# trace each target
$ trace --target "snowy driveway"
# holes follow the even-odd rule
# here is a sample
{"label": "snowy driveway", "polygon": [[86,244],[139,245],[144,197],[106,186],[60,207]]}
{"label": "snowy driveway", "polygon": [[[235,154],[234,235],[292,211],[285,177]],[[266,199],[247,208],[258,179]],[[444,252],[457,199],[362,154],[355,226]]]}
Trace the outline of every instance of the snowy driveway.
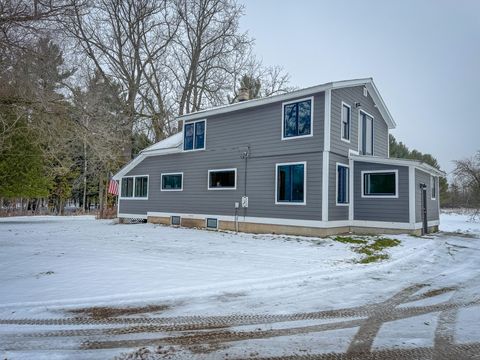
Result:
{"label": "snowy driveway", "polygon": [[441,228],[449,232],[427,238],[396,236],[403,244],[389,250],[390,260],[364,265],[354,262],[358,257],[348,245],[328,239],[301,238],[281,236],[219,233],[188,229],[175,229],[147,224],[131,225],[115,225],[108,221],[96,221],[88,217],[62,218],[47,217],[0,219],[0,356],[9,359],[51,358],[98,359],[112,358],[122,353],[121,359],[141,354],[146,358],[198,358],[207,359],[281,357],[289,356],[328,359],[378,358],[419,359],[447,358],[454,353],[456,358],[475,359],[480,353],[480,224],[466,222],[466,217],[458,215],[443,215]]}

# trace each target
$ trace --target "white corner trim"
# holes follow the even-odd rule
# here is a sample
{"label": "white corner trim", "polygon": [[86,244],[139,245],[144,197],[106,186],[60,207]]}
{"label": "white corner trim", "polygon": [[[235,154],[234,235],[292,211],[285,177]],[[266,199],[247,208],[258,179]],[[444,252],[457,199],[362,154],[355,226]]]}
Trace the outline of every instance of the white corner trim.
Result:
{"label": "white corner trim", "polygon": [[[183,191],[183,187],[184,173],[182,172],[172,172],[168,173],[161,173],[160,176],[160,191],[169,192],[174,192]],[[163,177],[168,175],[181,175],[181,185],[180,189],[163,189]]]}
{"label": "white corner trim", "polygon": [[324,151],[330,151],[331,131],[331,89],[327,89],[325,92],[324,111],[324,124],[325,122],[324,129]]}
{"label": "white corner trim", "polygon": [[[150,186],[149,175],[128,175],[130,176],[125,176],[120,179],[119,186],[119,199],[122,200],[148,200],[149,196],[149,188]],[[139,177],[147,177],[147,196],[145,197],[136,197],[135,194],[136,184],[137,178],[141,178]],[[133,178],[133,196],[131,197],[123,197],[121,194],[122,187],[122,183],[123,179],[127,179],[128,178]]]}
{"label": "white corner trim", "polygon": [[[350,194],[350,177],[351,177],[349,164],[339,163],[341,162],[336,162],[336,172],[335,193],[335,202],[336,206],[350,206],[350,202],[351,198]],[[347,198],[348,202],[346,203],[338,203],[338,170],[339,166],[347,167],[348,171],[348,175],[347,194]]]}
{"label": "white corner trim", "polygon": [[[302,162],[298,162],[276,163],[275,166],[275,194],[274,192],[275,200],[275,205],[306,205],[307,195],[307,163],[308,162],[304,161]],[[279,166],[284,166],[286,165],[303,165],[304,167],[304,197],[303,202],[286,202],[278,201],[278,170]]]}
{"label": "white corner trim", "polygon": [[329,154],[328,150],[323,152],[322,167],[322,214],[321,212],[322,217],[322,221],[327,222],[329,217],[328,210],[328,205],[329,198],[328,200],[329,186]]}
{"label": "white corner trim", "polygon": [[[372,198],[379,199],[384,198],[388,199],[397,198],[399,197],[398,190],[398,184],[399,180],[398,173],[398,169],[387,169],[383,170],[369,170],[361,171],[361,197],[364,198]],[[395,195],[369,195],[365,194],[364,179],[364,175],[367,174],[371,174],[373,173],[394,173],[395,175]]]}
{"label": "white corner trim", "polygon": [[412,165],[408,167],[409,171],[409,189],[408,187],[409,193],[409,221],[411,225],[415,225],[416,215],[416,193],[415,172],[415,167]]}
{"label": "white corner trim", "polygon": [[354,216],[354,163],[353,159],[349,159],[349,173],[350,171],[349,182],[350,191],[349,198],[349,220],[353,222]]}
{"label": "white corner trim", "polygon": [[[208,190],[221,191],[232,190],[236,190],[237,188],[237,168],[226,168],[224,169],[212,169],[208,170],[207,179],[207,186]],[[210,175],[213,171],[213,173],[218,172],[231,172],[229,171],[234,171],[235,184],[234,187],[211,187],[210,184]]]}
{"label": "white corner trim", "polygon": [[[281,122],[282,120],[281,140],[291,140],[312,137],[313,135],[313,131],[314,125],[313,127],[314,119],[314,96],[309,96],[311,97],[300,98],[302,99],[297,99],[285,102],[282,103],[282,113]],[[310,125],[310,134],[304,135],[293,136],[289,137],[285,137],[284,130],[285,132],[285,122],[284,124],[285,116],[285,106],[289,104],[291,104],[298,103],[303,101],[307,101],[308,100],[312,101],[311,102]]]}

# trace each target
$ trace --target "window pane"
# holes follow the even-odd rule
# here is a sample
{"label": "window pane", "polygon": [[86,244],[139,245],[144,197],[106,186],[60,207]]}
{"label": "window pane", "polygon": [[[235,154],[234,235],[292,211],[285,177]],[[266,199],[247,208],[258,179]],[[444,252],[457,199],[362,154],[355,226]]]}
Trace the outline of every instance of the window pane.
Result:
{"label": "window pane", "polygon": [[177,189],[181,189],[182,187],[182,175],[180,174],[173,174],[171,175],[162,175],[162,189],[167,190]]}
{"label": "window pane", "polygon": [[295,136],[298,134],[297,123],[297,111],[298,109],[297,104],[289,104],[284,107],[284,137],[290,137]]}
{"label": "window pane", "polygon": [[368,195],[396,195],[395,173],[372,173],[368,174],[364,174],[365,194]]}
{"label": "window pane", "polygon": [[291,174],[290,176],[291,170],[290,172],[291,168],[290,166],[279,166],[278,169],[278,181],[277,185],[278,187],[277,192],[278,190],[278,195],[277,197],[278,201],[290,201],[291,199]]}
{"label": "window pane", "polygon": [[349,203],[349,195],[348,197],[349,191],[349,169],[346,167],[342,166],[338,166],[338,173],[337,196],[337,203],[343,203],[341,204]]}
{"label": "window pane", "polygon": [[136,177],[135,180],[135,197],[147,197],[148,187],[148,178],[146,177]]}
{"label": "window pane", "polygon": [[187,124],[185,125],[184,144],[184,150],[192,150],[193,148],[194,128],[194,124]]}
{"label": "window pane", "polygon": [[367,115],[365,117],[366,122],[365,131],[365,142],[366,150],[365,154],[368,155],[373,155],[373,120],[374,119]]}
{"label": "window pane", "polygon": [[205,138],[204,140],[205,130],[205,122],[203,121],[201,122],[199,122],[195,123],[195,149],[202,149],[204,148],[204,144]]}
{"label": "window pane", "polygon": [[298,103],[298,135],[309,135],[311,131],[311,100],[307,100],[309,101],[305,101]]}
{"label": "window pane", "polygon": [[235,172],[234,170],[231,170],[227,171],[214,171],[210,172],[210,188],[234,188],[235,186]]}
{"label": "window pane", "polygon": [[133,178],[123,178],[122,181],[121,196],[124,197],[133,197]]}
{"label": "window pane", "polygon": [[349,140],[350,126],[350,108],[344,105],[342,107],[342,138],[348,140]]}
{"label": "window pane", "polygon": [[304,166],[303,164],[299,164],[297,165],[293,165],[292,168],[292,195],[291,197],[293,202],[303,202],[304,198]]}
{"label": "window pane", "polygon": [[277,193],[277,201],[282,202],[304,202],[304,164],[296,164],[294,165],[286,165],[278,166]]}

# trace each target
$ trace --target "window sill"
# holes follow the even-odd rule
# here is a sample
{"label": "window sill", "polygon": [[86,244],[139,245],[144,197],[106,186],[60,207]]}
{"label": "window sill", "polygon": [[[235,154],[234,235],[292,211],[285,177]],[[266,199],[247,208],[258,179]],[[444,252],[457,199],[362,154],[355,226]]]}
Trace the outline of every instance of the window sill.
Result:
{"label": "window sill", "polygon": [[313,137],[313,133],[306,135],[293,136],[289,137],[283,137],[283,135],[281,139],[282,141],[285,140],[290,140],[306,138]]}

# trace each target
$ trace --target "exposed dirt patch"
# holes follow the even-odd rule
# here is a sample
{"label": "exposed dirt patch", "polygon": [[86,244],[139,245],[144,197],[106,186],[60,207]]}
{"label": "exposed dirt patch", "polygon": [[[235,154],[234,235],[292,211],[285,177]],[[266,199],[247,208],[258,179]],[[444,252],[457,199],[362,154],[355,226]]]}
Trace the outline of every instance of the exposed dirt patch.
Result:
{"label": "exposed dirt patch", "polygon": [[163,304],[161,305],[149,305],[141,307],[126,307],[122,308],[118,307],[93,307],[70,310],[67,312],[84,317],[87,316],[93,319],[97,320],[104,319],[121,316],[146,313],[159,312],[168,310],[171,306]]}

